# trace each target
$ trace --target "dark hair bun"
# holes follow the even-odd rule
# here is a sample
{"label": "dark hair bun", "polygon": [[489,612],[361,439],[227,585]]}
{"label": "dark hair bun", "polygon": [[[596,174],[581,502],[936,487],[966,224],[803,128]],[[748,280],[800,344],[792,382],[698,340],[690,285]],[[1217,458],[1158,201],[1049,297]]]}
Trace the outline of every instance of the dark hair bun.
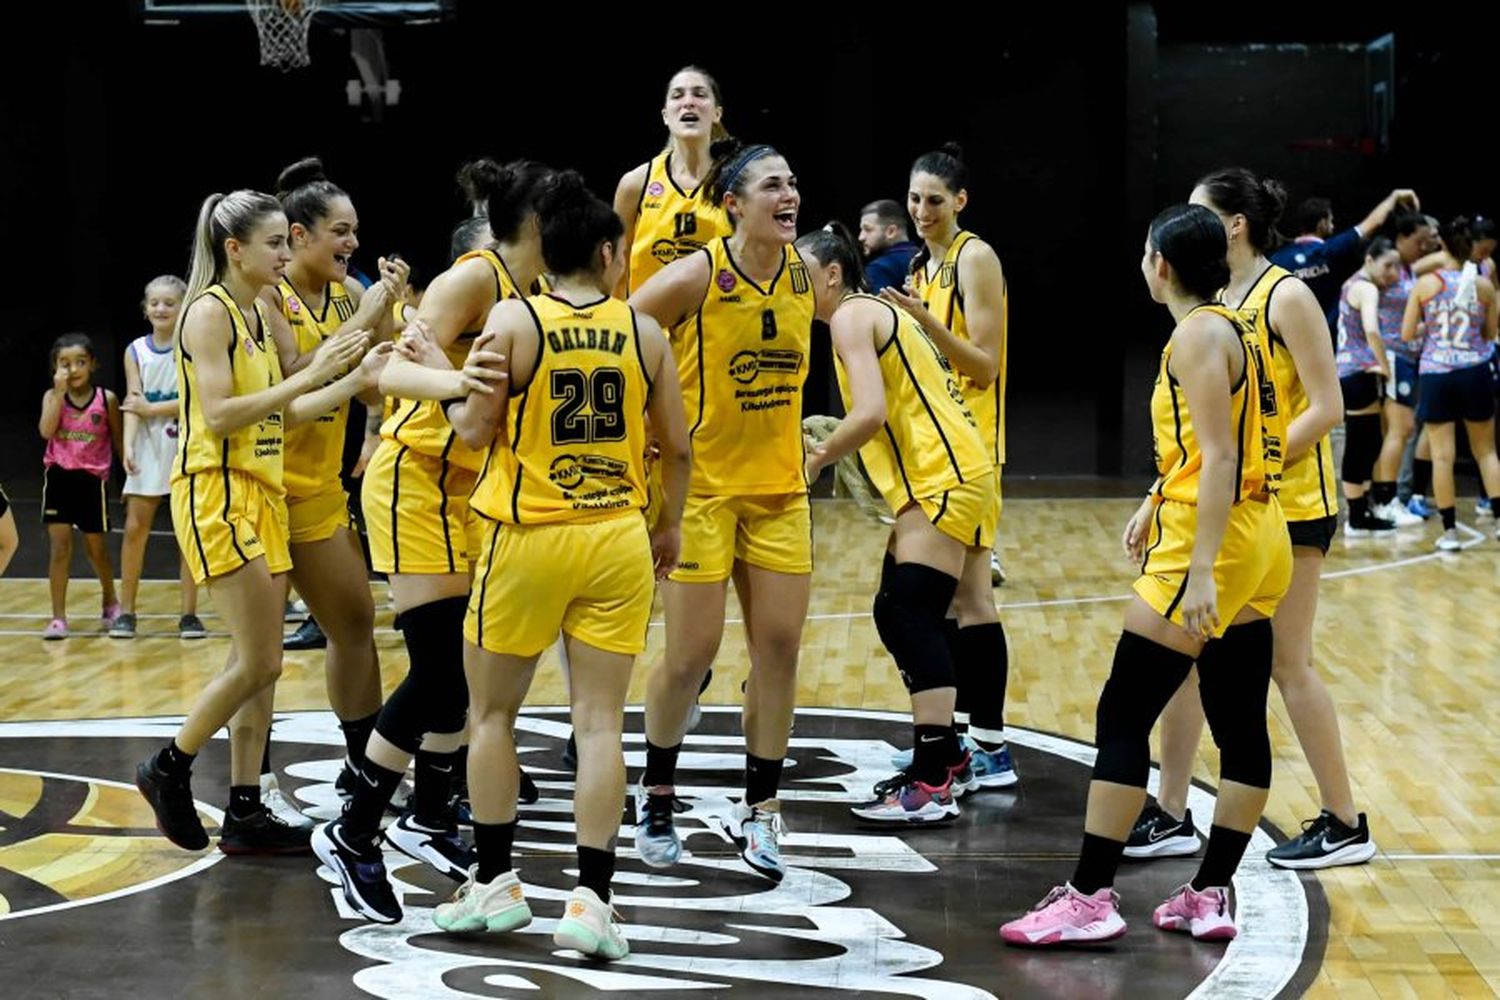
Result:
{"label": "dark hair bun", "polygon": [[593,196],[582,175],[578,171],[570,169],[554,173],[541,188],[536,201],[536,212],[545,218],[565,213],[591,200]]}
{"label": "dark hair bun", "polygon": [[597,266],[599,244],[618,240],[623,233],[623,224],[612,208],[589,189],[582,175],[574,169],[551,174],[540,181],[534,204],[540,224],[541,247],[545,264],[551,273],[559,275],[570,274]]}
{"label": "dark hair bun", "polygon": [[514,171],[490,158],[481,158],[461,166],[457,176],[458,183],[471,203],[480,210],[486,209],[492,198],[502,200],[515,182]]}
{"label": "dark hair bun", "polygon": [[964,162],[964,150],[961,144],[954,141],[949,141],[944,143],[939,147],[939,151],[961,162]]}
{"label": "dark hair bun", "polygon": [[723,138],[714,140],[710,146],[710,158],[714,161],[726,161],[739,153],[744,147],[744,142],[730,135]]}
{"label": "dark hair bun", "polygon": [[278,176],[276,183],[276,192],[278,197],[310,184],[327,179],[321,159],[315,156],[310,156],[299,160],[283,169]]}

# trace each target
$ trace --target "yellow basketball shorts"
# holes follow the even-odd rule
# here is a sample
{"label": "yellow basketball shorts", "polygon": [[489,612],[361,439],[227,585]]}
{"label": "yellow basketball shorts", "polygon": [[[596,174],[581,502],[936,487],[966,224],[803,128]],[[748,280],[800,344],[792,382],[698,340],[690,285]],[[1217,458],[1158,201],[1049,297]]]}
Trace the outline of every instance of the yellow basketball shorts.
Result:
{"label": "yellow basketball shorts", "polygon": [[523,657],[538,655],[562,633],[604,651],[634,656],[644,649],[654,593],[654,573],[649,537],[643,517],[633,512],[602,521],[537,525],[505,524],[476,515],[481,524],[481,550],[465,620],[465,639],[493,653]]}
{"label": "yellow basketball shorts", "polygon": [[283,497],[270,491],[259,479],[238,470],[226,469],[191,474],[172,479],[170,505],[176,539],[197,584],[227,574],[263,556],[270,574],[284,573],[291,568],[287,506]]}
{"label": "yellow basketball shorts", "polygon": [[995,540],[998,517],[999,496],[996,481],[987,478],[962,484],[933,496],[919,498],[916,502],[931,523],[942,533],[959,541],[967,547],[992,548]]}
{"label": "yellow basketball shorts", "polygon": [[683,517],[681,552],[677,569],[669,576],[673,581],[699,583],[718,582],[729,578],[736,561],[776,572],[791,574],[811,574],[813,545],[809,500],[805,493],[745,497],[688,495]]}
{"label": "yellow basketball shorts", "polygon": [[[1220,623],[1214,635],[1221,636],[1241,610],[1247,606],[1268,617],[1274,614],[1292,579],[1292,552],[1285,519],[1277,500],[1246,500],[1232,507],[1225,535],[1213,569]],[[1150,527],[1142,572],[1132,588],[1148,605],[1174,623],[1182,625],[1180,606],[1186,587],[1197,522],[1197,506],[1164,500],[1157,508]]]}
{"label": "yellow basketball shorts", "polygon": [[348,506],[349,496],[339,485],[333,489],[303,497],[287,497],[287,505],[291,544],[298,545],[329,540],[341,528],[353,528]]}
{"label": "yellow basketball shorts", "polygon": [[441,459],[421,454],[387,438],[379,444],[364,473],[361,495],[362,510],[374,569],[382,573],[445,574],[468,572],[477,555],[480,527],[468,504],[477,474]]}

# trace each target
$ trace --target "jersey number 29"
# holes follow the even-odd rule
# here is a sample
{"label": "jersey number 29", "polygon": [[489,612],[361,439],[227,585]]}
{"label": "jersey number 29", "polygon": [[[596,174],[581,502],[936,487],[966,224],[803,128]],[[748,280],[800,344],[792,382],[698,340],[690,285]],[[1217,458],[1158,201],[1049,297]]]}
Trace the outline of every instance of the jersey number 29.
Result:
{"label": "jersey number 29", "polygon": [[626,434],[624,412],[625,380],[623,372],[616,368],[599,368],[590,373],[571,368],[552,370],[550,380],[551,397],[557,402],[552,415],[552,441],[556,445],[625,440]]}

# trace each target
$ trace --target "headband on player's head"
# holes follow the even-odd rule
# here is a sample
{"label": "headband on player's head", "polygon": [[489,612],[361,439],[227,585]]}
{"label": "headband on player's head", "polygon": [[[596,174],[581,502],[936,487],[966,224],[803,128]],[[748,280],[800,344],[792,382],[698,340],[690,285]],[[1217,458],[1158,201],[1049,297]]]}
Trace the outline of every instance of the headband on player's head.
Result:
{"label": "headband on player's head", "polygon": [[739,177],[750,164],[759,159],[769,155],[775,155],[775,151],[771,146],[763,144],[756,144],[746,148],[722,171],[719,189],[725,192],[731,191]]}

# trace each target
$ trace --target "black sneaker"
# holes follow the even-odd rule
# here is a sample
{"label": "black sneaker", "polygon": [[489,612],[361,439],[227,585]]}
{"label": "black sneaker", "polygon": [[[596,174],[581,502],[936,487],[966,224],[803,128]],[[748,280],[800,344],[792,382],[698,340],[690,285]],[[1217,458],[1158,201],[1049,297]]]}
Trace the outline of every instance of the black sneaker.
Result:
{"label": "black sneaker", "polygon": [[429,827],[418,821],[415,816],[407,814],[388,826],[382,834],[387,843],[407,856],[427,864],[457,882],[467,881],[470,867],[478,863],[476,851],[461,839],[455,827]]}
{"label": "black sneaker", "polygon": [[1375,855],[1377,848],[1370,836],[1366,815],[1360,812],[1357,827],[1349,827],[1325,809],[1315,819],[1302,823],[1303,831],[1299,836],[1267,852],[1267,860],[1278,867],[1297,870],[1317,869],[1366,863]]}
{"label": "black sneaker", "polygon": [[134,638],[136,634],[137,623],[136,614],[128,612],[121,612],[107,630],[109,638],[127,639]]}
{"label": "black sneaker", "polygon": [[1190,810],[1186,810],[1183,819],[1179,821],[1168,814],[1154,801],[1145,806],[1127,840],[1124,855],[1129,858],[1144,859],[1174,856],[1189,856],[1198,852],[1200,846],[1199,837],[1193,824]]}
{"label": "black sneaker", "polygon": [[291,826],[270,810],[263,807],[244,817],[238,817],[227,811],[221,828],[219,850],[227,855],[293,855],[310,853],[311,829]]}
{"label": "black sneaker", "polygon": [[1351,513],[1345,525],[1345,531],[1346,537],[1358,538],[1393,532],[1398,528],[1394,521],[1381,518],[1367,512],[1362,517]]}
{"label": "black sneaker", "polygon": [[284,650],[303,650],[324,649],[327,645],[326,637],[314,618],[309,616],[293,633],[284,637],[283,646]]}
{"label": "black sneaker", "polygon": [[190,787],[190,773],[177,776],[158,768],[157,754],[137,765],[136,786],[151,806],[155,815],[157,828],[170,842],[183,849],[195,851],[209,847],[209,838],[198,815]]}
{"label": "black sneaker", "polygon": [[578,756],[576,739],[574,734],[570,734],[562,754],[562,764],[568,769],[576,773],[578,765]]}
{"label": "black sneaker", "polygon": [[207,635],[207,631],[201,619],[195,614],[185,614],[180,617],[178,626],[179,638],[187,640],[204,639]]}
{"label": "black sneaker", "polygon": [[352,842],[343,829],[342,819],[319,825],[313,832],[311,840],[312,849],[319,859],[340,878],[344,898],[355,911],[370,920],[381,923],[395,923],[401,920],[403,912],[388,879],[381,852],[373,842],[361,845]]}
{"label": "black sneaker", "polygon": [[530,805],[539,801],[540,793],[534,781],[524,770],[520,768],[518,798],[518,804]]}

